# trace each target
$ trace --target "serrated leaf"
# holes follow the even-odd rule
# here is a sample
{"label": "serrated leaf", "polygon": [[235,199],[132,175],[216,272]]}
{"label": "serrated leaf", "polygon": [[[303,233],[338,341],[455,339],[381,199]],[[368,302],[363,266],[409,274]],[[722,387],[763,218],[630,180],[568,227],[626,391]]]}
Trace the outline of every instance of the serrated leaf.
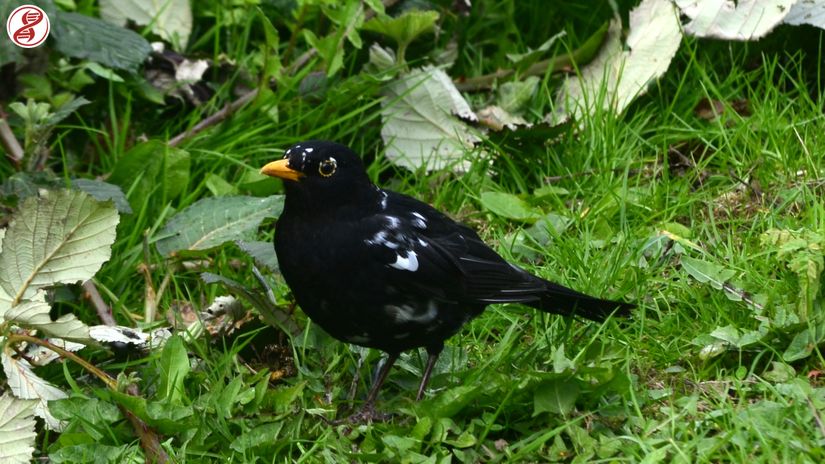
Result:
{"label": "serrated leaf", "polygon": [[50,316],[50,305],[42,301],[26,301],[7,310],[4,316],[6,320],[25,327],[38,330],[52,336],[64,339],[85,342],[89,340],[89,327],[78,319],[72,314],[66,314],[53,321]]}
{"label": "serrated leaf", "polygon": [[35,431],[34,408],[38,401],[19,399],[6,392],[0,398],[0,438],[0,462],[11,464],[25,464],[30,462],[34,449],[35,439],[37,435]]}
{"label": "serrated leaf", "polygon": [[170,219],[160,234],[161,238],[156,245],[159,252],[166,256],[174,252],[184,251],[203,250],[218,246],[228,241],[253,238],[258,227],[262,220],[268,217],[278,217],[283,207],[283,196],[273,196],[262,198],[243,196],[229,197],[206,198],[198,201]]}
{"label": "serrated leaf", "polygon": [[382,113],[383,124],[381,134],[386,146],[386,156],[394,164],[414,170],[421,167],[430,171],[450,167],[458,171],[466,171],[469,167],[469,161],[463,160],[465,153],[473,148],[481,140],[463,120],[477,121],[469,105],[444,71],[431,67],[417,68],[388,85],[385,90],[386,97],[382,102]]}
{"label": "serrated leaf", "polygon": [[73,188],[83,191],[87,193],[99,201],[113,201],[116,208],[119,213],[130,214],[133,212],[131,207],[123,191],[119,186],[98,180],[90,179],[76,178],[71,181]]}
{"label": "serrated leaf", "polygon": [[23,203],[8,229],[0,257],[0,317],[10,308],[24,300],[31,299],[39,289],[59,283],[73,283],[90,279],[110,256],[119,217],[114,207],[110,204],[98,202],[83,192],[67,190],[49,192],[41,198],[30,197]]}
{"label": "serrated leaf", "polygon": [[170,147],[165,143],[155,140],[151,140],[144,143],[134,146],[119,160],[108,180],[112,183],[120,186],[125,191],[130,191],[131,198],[137,204],[143,204],[149,196],[156,196],[163,200],[168,201],[177,197],[185,188],[189,180],[191,163],[189,153],[184,150]]}
{"label": "serrated leaf", "polygon": [[578,382],[573,378],[558,378],[544,381],[537,387],[534,393],[534,415],[544,412],[548,412],[565,415],[572,410],[580,393],[580,388]]}
{"label": "serrated leaf", "polygon": [[125,28],[116,26],[99,19],[76,13],[58,11],[55,17],[53,34],[56,40],[52,41],[59,52],[71,57],[90,60],[111,68],[120,69],[135,72],[151,51],[151,46],[145,39],[138,34]]}
{"label": "serrated leaf", "polygon": [[510,219],[532,223],[541,218],[540,212],[526,203],[526,202],[517,196],[506,192],[483,192],[480,197],[480,201],[483,207],[497,215]]}
{"label": "serrated leaf", "polygon": [[113,446],[100,443],[84,443],[70,446],[65,446],[53,452],[49,453],[49,462],[55,464],[88,464],[111,463],[136,464],[145,462],[145,458],[141,454],[136,445],[130,449],[129,445]]}
{"label": "serrated leaf", "polygon": [[26,399],[39,400],[34,407],[34,414],[44,419],[47,426],[55,430],[60,430],[63,425],[48,410],[47,401],[61,399],[67,397],[66,393],[56,387],[35,374],[30,363],[24,359],[13,358],[4,351],[0,355],[4,372],[6,376],[8,385],[14,395],[19,398]]}
{"label": "serrated leaf", "polygon": [[150,30],[168,42],[174,45],[175,49],[179,51],[185,49],[192,29],[192,11],[188,0],[99,0],[100,16],[105,20],[119,26],[124,26],[130,21],[140,26],[149,26]]}
{"label": "serrated leaf", "polygon": [[365,23],[361,29],[376,32],[392,38],[398,44],[404,47],[420,35],[433,30],[439,15],[436,11],[423,11],[409,10],[397,17],[382,16],[378,16]]}
{"label": "serrated leaf", "polygon": [[273,243],[260,241],[246,241],[240,240],[235,243],[240,249],[253,258],[255,262],[259,267],[263,267],[272,272],[279,272],[279,266]]}
{"label": "serrated leaf", "polygon": [[719,290],[723,289],[724,284],[735,275],[735,271],[727,269],[720,265],[686,256],[681,256],[681,262],[682,268],[692,277],[701,283],[709,283],[715,289]]}

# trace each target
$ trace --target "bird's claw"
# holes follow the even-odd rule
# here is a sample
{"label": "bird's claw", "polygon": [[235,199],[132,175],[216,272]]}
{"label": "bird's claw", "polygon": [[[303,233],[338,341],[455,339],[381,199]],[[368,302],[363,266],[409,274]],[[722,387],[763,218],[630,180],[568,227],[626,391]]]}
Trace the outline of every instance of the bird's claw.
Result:
{"label": "bird's claw", "polygon": [[384,422],[389,420],[393,416],[390,414],[377,411],[373,405],[365,405],[358,411],[344,418],[334,420],[328,422],[332,425],[354,425],[369,424],[373,422]]}

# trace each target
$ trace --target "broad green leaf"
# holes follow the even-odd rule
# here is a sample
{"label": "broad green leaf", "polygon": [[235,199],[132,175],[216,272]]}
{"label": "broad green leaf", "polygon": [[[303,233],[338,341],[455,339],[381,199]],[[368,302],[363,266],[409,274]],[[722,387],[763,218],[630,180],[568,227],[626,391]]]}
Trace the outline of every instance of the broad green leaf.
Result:
{"label": "broad green leaf", "polygon": [[139,26],[149,26],[150,30],[172,45],[179,51],[185,49],[192,29],[192,13],[189,0],[99,0],[100,15],[103,19],[119,26],[124,26],[130,21]]}
{"label": "broad green leaf", "polygon": [[54,22],[53,35],[55,40],[51,41],[61,53],[71,57],[90,60],[111,68],[120,69],[135,72],[151,51],[151,46],[145,39],[138,34],[130,30],[110,24],[105,21],[80,14],[60,11],[56,15]]}
{"label": "broad green leaf", "polygon": [[201,199],[170,219],[160,234],[161,238],[157,243],[157,250],[166,257],[174,252],[185,251],[203,250],[215,247],[232,240],[253,238],[261,221],[268,217],[278,217],[283,207],[283,196],[273,196],[262,198],[242,196],[222,197]]}
{"label": "broad green leaf", "polygon": [[25,464],[30,462],[34,449],[34,445],[37,434],[35,430],[34,409],[37,401],[16,398],[6,391],[0,398],[0,446],[0,462],[11,464]]}
{"label": "broad green leaf", "polygon": [[256,426],[238,436],[229,445],[231,449],[239,453],[243,453],[254,448],[267,445],[271,446],[277,443],[277,439],[284,424],[284,421],[267,423]]}
{"label": "broad green leaf", "polygon": [[31,299],[39,289],[59,283],[73,283],[90,279],[110,256],[119,217],[114,207],[109,203],[98,202],[85,193],[71,190],[49,191],[41,198],[30,197],[23,203],[8,229],[0,257],[0,317],[10,308],[27,299]]}
{"label": "broad green leaf", "polygon": [[240,240],[235,243],[240,249],[253,258],[255,262],[259,267],[263,267],[272,272],[278,272],[279,266],[273,243],[260,241],[246,241]]}
{"label": "broad green leaf", "polygon": [[118,213],[129,214],[133,212],[131,207],[125,195],[119,186],[98,180],[78,178],[72,180],[72,187],[87,193],[99,201],[105,201],[109,200],[113,201]]}
{"label": "broad green leaf", "polygon": [[49,454],[49,462],[56,464],[99,464],[104,463],[137,464],[144,463],[145,459],[137,445],[130,447],[129,445],[113,446],[100,443],[85,443],[63,447]]}
{"label": "broad green leaf", "polygon": [[397,17],[382,16],[378,16],[366,22],[361,29],[371,31],[390,37],[401,47],[405,47],[421,34],[432,31],[439,16],[438,12],[432,11],[422,11],[410,10]]}
{"label": "broad green leaf", "polygon": [[386,156],[394,164],[413,170],[423,167],[428,171],[437,170],[449,167],[457,171],[466,171],[470,164],[464,157],[481,140],[463,120],[477,121],[477,117],[445,72],[430,66],[416,69],[387,86],[381,112],[383,123],[381,134],[386,146]]}
{"label": "broad green leaf", "polygon": [[537,387],[534,393],[534,415],[544,412],[549,412],[564,415],[571,412],[580,393],[580,388],[578,382],[573,378],[558,378],[544,381]]}
{"label": "broad green leaf", "polygon": [[527,222],[534,222],[541,217],[540,211],[533,208],[523,200],[517,196],[509,193],[501,192],[482,192],[480,200],[483,207],[497,215],[510,219]]}
{"label": "broad green leaf", "polygon": [[185,188],[190,176],[190,154],[184,150],[170,147],[164,143],[156,140],[152,140],[133,147],[118,161],[108,181],[119,186],[125,191],[129,192],[134,204],[141,205],[151,196],[156,196],[163,200],[168,201],[177,197]]}
{"label": "broad green leaf", "polygon": [[191,368],[187,351],[184,345],[182,338],[178,336],[172,336],[164,346],[160,358],[160,366],[163,372],[160,379],[159,393],[169,402],[173,404],[180,404],[185,392],[183,387],[183,383]]}
{"label": "broad green leaf", "polygon": [[724,284],[728,281],[735,275],[735,271],[723,267],[717,264],[685,256],[681,256],[681,262],[682,268],[692,277],[701,283],[708,283],[714,288],[718,290],[723,289]]}
{"label": "broad green leaf", "polygon": [[798,333],[793,339],[783,354],[783,361],[790,362],[806,358],[811,355],[814,349],[825,341],[825,324],[819,324],[819,325],[806,329]]}
{"label": "broad green leaf", "polygon": [[89,327],[78,319],[72,314],[66,314],[53,321],[49,315],[50,305],[43,301],[25,301],[7,310],[4,316],[6,320],[31,329],[36,329],[52,336],[70,340],[85,342],[89,341]]}
{"label": "broad green leaf", "polygon": [[108,425],[122,419],[123,416],[118,408],[114,404],[95,398],[86,398],[79,396],[72,397],[53,401],[49,403],[49,408],[55,417],[61,420],[70,420],[82,416],[85,423],[96,425]]}

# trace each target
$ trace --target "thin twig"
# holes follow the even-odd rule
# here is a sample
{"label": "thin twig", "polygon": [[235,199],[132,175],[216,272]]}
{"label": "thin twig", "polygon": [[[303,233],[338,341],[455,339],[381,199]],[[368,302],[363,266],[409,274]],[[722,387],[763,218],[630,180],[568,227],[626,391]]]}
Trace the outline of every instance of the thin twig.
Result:
{"label": "thin twig", "polygon": [[14,135],[7,121],[7,114],[1,104],[0,106],[0,142],[8,157],[16,166],[19,166],[24,157],[24,151],[19,142]]}
{"label": "thin twig", "polygon": [[181,133],[169,140],[168,145],[172,147],[176,147],[184,141],[190,138],[208,128],[215,125],[224,120],[234,112],[255,98],[259,94],[259,89],[257,88],[246,93],[236,100],[225,106],[220,110],[214,114],[209,116],[201,121],[193,127]]}
{"label": "thin twig", "polygon": [[90,301],[96,310],[98,316],[102,323],[108,326],[113,326],[117,324],[112,314],[111,308],[105,303],[93,280],[86,280],[82,285],[82,287],[86,293]]}

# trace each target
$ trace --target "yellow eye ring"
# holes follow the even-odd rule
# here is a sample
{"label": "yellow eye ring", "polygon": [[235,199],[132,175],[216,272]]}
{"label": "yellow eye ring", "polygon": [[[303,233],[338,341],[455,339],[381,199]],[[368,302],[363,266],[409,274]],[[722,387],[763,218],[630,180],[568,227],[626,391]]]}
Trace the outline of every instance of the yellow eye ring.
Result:
{"label": "yellow eye ring", "polygon": [[335,172],[337,168],[337,162],[334,158],[330,158],[322,161],[319,165],[318,171],[320,175],[324,177],[328,177],[332,176]]}

